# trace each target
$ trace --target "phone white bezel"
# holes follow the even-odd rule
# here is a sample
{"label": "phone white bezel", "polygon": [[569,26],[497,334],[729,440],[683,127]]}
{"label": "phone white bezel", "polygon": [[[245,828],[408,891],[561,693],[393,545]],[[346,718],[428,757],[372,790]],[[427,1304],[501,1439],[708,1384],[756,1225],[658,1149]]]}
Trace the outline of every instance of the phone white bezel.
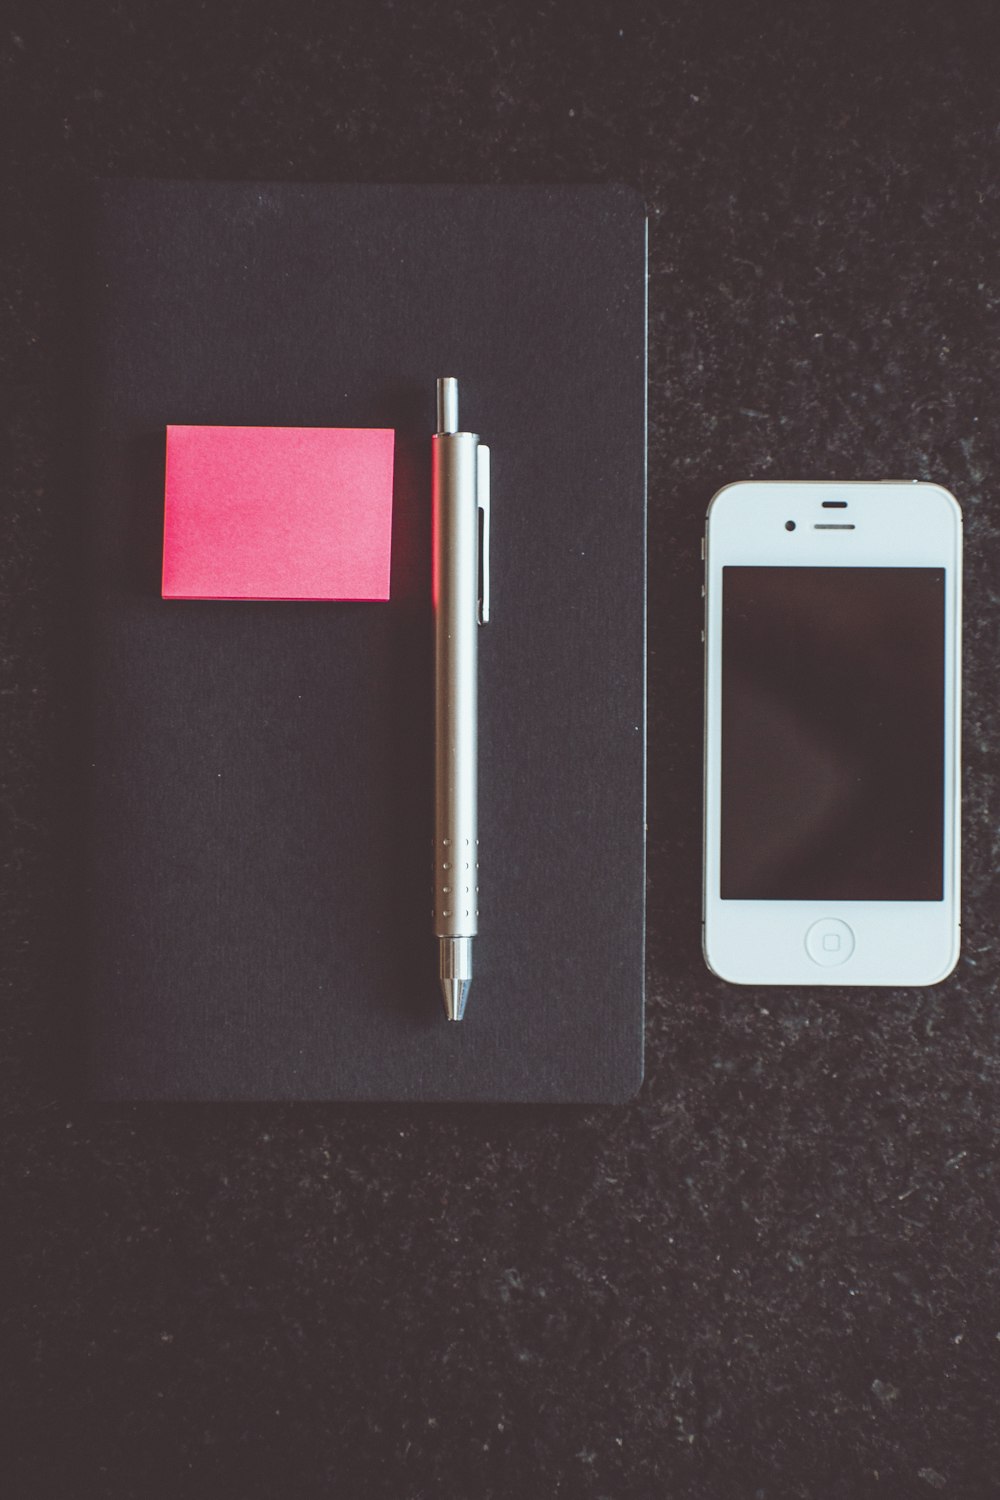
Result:
{"label": "phone white bezel", "polygon": [[[853,986],[858,985],[921,986],[940,982],[956,966],[960,944],[960,689],[962,517],[954,496],[938,485],[920,482],[745,482],[726,485],[713,498],[708,509],[705,543],[705,754],[703,944],[706,965],[721,978],[740,984]],[[945,569],[945,749],[944,894],[941,902],[721,900],[720,883],[722,568],[737,566],[937,567]],[[854,947],[846,961],[827,964],[814,961],[806,947],[806,932],[824,918],[846,923],[853,933]],[[823,509],[823,500],[847,501],[847,509]],[[855,529],[814,529],[849,524]]]}

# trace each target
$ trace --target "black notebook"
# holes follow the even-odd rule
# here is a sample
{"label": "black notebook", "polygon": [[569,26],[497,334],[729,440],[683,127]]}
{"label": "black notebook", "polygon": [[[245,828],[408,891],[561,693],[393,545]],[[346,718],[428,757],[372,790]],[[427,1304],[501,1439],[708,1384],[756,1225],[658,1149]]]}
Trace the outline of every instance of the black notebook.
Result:
{"label": "black notebook", "polygon": [[[92,449],[87,567],[86,882],[89,988],[85,1091],[104,1100],[611,1101],[630,1097],[642,1077],[644,912],[646,229],[642,202],[622,187],[347,186],[110,181],[96,187],[90,231]],[[159,598],[166,424],[394,427],[396,435],[390,603],[177,602]],[[459,377],[463,422],[492,446],[492,621],[480,631],[480,932],[466,1020],[444,1019],[430,919],[433,751],[430,589],[430,446],[438,375]]]}

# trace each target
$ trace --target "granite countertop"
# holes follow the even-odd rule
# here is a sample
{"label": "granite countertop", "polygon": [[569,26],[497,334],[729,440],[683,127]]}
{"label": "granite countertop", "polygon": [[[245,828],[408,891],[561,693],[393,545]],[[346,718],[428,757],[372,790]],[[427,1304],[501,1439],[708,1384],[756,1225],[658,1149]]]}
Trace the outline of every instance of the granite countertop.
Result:
{"label": "granite countertop", "polygon": [[[827,6],[569,5],[457,7],[373,0],[255,18],[236,5],[13,4],[0,41],[6,131],[3,353],[8,467],[2,535],[6,992],[0,1025],[3,1215],[2,1458],[7,1497],[554,1497],[632,1500],[997,1494],[1000,1359],[996,876],[1000,503],[992,491],[998,354],[997,23],[989,6],[881,6],[853,24]],[[61,664],[74,621],[65,518],[79,485],[64,203],[73,183],[90,174],[371,181],[625,181],[643,190],[651,213],[648,1077],[634,1104],[604,1109],[243,1107],[83,1108],[69,1088],[79,1030],[79,957],[62,938],[68,793],[61,773],[71,691]],[[933,478],[956,492],[966,517],[965,942],[959,971],[939,988],[895,993],[735,990],[706,973],[698,942],[701,670],[698,542],[707,499],[732,478]]]}

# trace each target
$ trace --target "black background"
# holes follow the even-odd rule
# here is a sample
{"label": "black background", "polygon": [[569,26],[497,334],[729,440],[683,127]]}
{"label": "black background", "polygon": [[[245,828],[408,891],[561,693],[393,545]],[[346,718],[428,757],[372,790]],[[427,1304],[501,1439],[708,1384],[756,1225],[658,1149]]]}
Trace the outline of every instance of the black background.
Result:
{"label": "black background", "polygon": [[[838,5],[502,6],[373,3],[326,7],[130,4],[18,4],[6,12],[1,40],[6,152],[3,361],[8,399],[2,569],[6,964],[0,1073],[4,1110],[2,1481],[9,1496],[709,1497],[991,1495],[1000,1458],[997,1150],[1000,1058],[996,1027],[998,511],[991,489],[998,367],[997,29],[992,6]],[[64,834],[58,811],[73,559],[65,523],[74,470],[65,196],[74,179],[92,173],[208,177],[470,181],[624,180],[645,192],[651,213],[650,919],[647,1084],[635,1105],[603,1109],[82,1108],[66,1101],[61,1043],[77,998],[58,924]],[[966,517],[965,940],[959,971],[939,989],[893,993],[734,990],[705,973],[698,947],[701,681],[698,541],[707,500],[724,481],[763,478],[931,477],[955,491]]]}

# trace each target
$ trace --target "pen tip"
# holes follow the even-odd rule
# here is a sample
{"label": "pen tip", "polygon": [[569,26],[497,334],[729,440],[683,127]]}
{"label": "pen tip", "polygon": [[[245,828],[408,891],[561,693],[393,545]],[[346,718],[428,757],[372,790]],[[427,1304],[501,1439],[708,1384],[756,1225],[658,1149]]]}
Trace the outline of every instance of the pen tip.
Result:
{"label": "pen tip", "polygon": [[441,980],[441,984],[446,1014],[449,1021],[461,1021],[464,1016],[471,980],[465,979],[450,978]]}

